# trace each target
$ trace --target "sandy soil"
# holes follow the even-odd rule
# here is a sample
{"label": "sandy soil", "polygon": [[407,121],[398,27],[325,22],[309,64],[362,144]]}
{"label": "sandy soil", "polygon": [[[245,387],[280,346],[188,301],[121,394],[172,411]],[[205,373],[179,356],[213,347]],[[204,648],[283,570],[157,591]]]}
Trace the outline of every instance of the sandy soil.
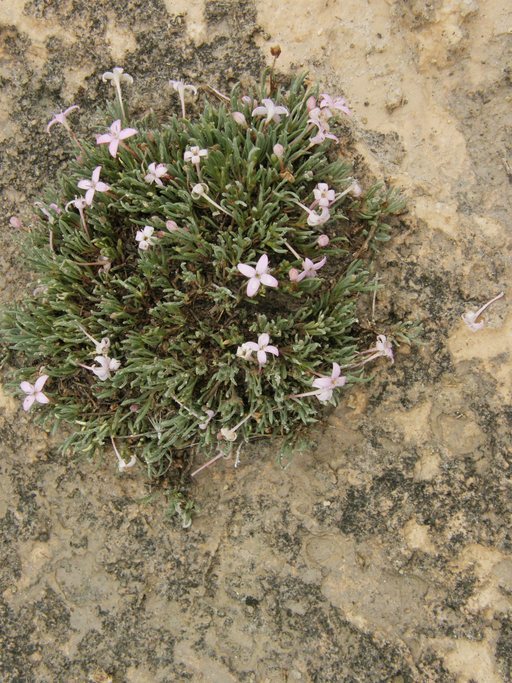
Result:
{"label": "sandy soil", "polygon": [[[165,108],[170,94],[160,84],[173,77],[205,81],[226,90],[234,79],[256,77],[273,43],[282,45],[281,71],[307,70],[331,92],[345,94],[354,110],[353,129],[359,152],[372,171],[403,187],[410,199],[409,227],[388,246],[378,268],[386,287],[376,302],[378,315],[424,320],[424,346],[399,353],[395,367],[381,366],[374,384],[349,390],[346,401],[313,435],[313,445],[282,470],[269,451],[245,457],[239,470],[226,463],[205,473],[194,488],[202,513],[185,533],[168,522],[160,497],[145,500],[149,490],[141,472],[119,476],[110,453],[97,463],[58,459],[51,438],[32,426],[16,401],[0,393],[0,522],[2,530],[0,670],[3,681],[152,683],[178,681],[453,682],[497,683],[512,680],[512,582],[510,469],[512,315],[510,311],[512,142],[511,71],[512,11],[508,0],[282,0],[234,1],[10,0],[0,3],[0,112],[2,301],[21,294],[25,281],[23,257],[8,219],[13,213],[27,219],[33,203],[67,157],[60,130],[47,137],[44,128],[52,113],[72,103],[81,104],[80,130],[86,133],[108,92],[97,76],[117,63],[136,77],[132,98],[135,109]],[[485,329],[472,335],[459,318],[503,289],[507,296],[488,311]]]}

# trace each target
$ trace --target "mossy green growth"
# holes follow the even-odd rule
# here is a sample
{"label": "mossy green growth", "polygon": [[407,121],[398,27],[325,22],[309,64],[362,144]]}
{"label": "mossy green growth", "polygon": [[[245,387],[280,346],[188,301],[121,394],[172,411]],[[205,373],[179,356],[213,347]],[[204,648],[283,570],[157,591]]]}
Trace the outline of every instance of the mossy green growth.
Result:
{"label": "mossy green growth", "polygon": [[[357,298],[374,287],[369,272],[371,255],[390,235],[389,217],[403,211],[401,197],[379,184],[356,193],[349,154],[329,139],[320,144],[310,143],[320,127],[309,121],[308,98],[319,96],[298,77],[287,89],[268,92],[265,76],[258,92],[243,94],[238,86],[226,100],[212,96],[197,117],[171,117],[163,124],[151,116],[137,122],[123,120],[119,105],[110,109],[107,126],[115,117],[138,132],[121,143],[114,158],[106,146],[80,139],[75,153],[30,231],[26,262],[37,275],[34,293],[2,314],[1,334],[13,365],[11,388],[21,396],[19,381],[33,382],[43,373],[50,376],[43,390],[51,402],[32,409],[45,424],[67,423],[73,430],[61,448],[90,456],[114,444],[126,460],[135,455],[151,477],[162,476],[179,457],[181,469],[195,458],[196,467],[219,452],[235,452],[242,443],[271,436],[292,440],[301,428],[320,419],[326,402],[316,394],[295,399],[295,395],[314,392],[314,378],[330,375],[334,362],[340,365],[348,383],[361,379],[360,351],[368,347],[370,338],[356,323]],[[254,296],[247,296],[248,278],[237,269],[240,263],[253,266],[267,254],[270,274],[279,281],[277,287],[261,285]],[[77,185],[98,167],[109,191],[97,192],[81,216],[71,201],[84,194]],[[318,183],[325,183],[337,193],[326,222],[317,227],[305,207],[320,215],[313,193]],[[255,342],[265,332],[280,355],[269,354],[262,365],[254,352],[245,357],[236,351],[247,342]],[[104,356],[121,362],[104,380],[92,372],[99,354],[92,339],[111,342]],[[275,119],[253,116],[254,98],[270,98],[289,112]],[[326,256],[326,265],[298,282],[290,279],[290,269],[304,270],[304,258],[317,263]],[[152,163],[166,165],[161,186],[145,179]],[[194,145],[207,152],[196,165],[183,157]],[[145,250],[140,248],[140,233],[148,225],[154,229]],[[335,388],[331,403],[339,402],[347,388]],[[329,245],[320,248],[317,241],[321,233],[329,237]],[[50,201],[60,207],[60,213],[49,208]]]}

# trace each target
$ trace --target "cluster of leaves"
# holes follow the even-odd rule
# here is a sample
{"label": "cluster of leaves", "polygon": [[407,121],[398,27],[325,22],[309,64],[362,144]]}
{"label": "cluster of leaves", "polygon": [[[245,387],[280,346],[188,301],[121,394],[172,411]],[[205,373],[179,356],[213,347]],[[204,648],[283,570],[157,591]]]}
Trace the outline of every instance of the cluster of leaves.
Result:
{"label": "cluster of leaves", "polygon": [[[368,260],[379,243],[389,238],[389,217],[402,211],[403,203],[395,193],[375,184],[358,197],[348,193],[336,204],[329,221],[320,228],[307,225],[308,213],[297,204],[312,205],[314,187],[321,181],[341,193],[353,183],[351,166],[328,141],[310,146],[315,127],[308,123],[308,98],[317,94],[299,77],[285,90],[270,93],[277,103],[286,106],[290,113],[278,122],[252,118],[252,106],[236,87],[228,102],[207,102],[197,118],[172,117],[163,125],[151,117],[130,124],[138,130],[113,158],[105,147],[82,140],[54,192],[46,198],[63,208],[80,193],[76,185],[98,166],[111,191],[95,194],[93,205],[87,208],[87,231],[74,208],[56,213],[49,222],[42,213],[30,232],[27,258],[39,281],[34,294],[6,311],[1,324],[3,338],[16,368],[11,386],[17,390],[20,380],[34,380],[42,371],[50,376],[45,388],[51,404],[37,407],[38,417],[49,424],[68,423],[74,430],[61,447],[90,455],[115,439],[122,454],[135,455],[153,477],[163,474],[176,457],[185,462],[193,449],[203,454],[216,453],[221,428],[232,428],[247,417],[237,433],[237,444],[265,437],[289,437],[320,417],[324,405],[314,396],[296,399],[290,396],[310,391],[315,376],[330,374],[333,362],[350,367],[364,342],[354,314],[358,297],[372,289]],[[278,288],[261,287],[256,296],[246,296],[247,279],[236,269],[239,262],[253,264],[266,253]],[[110,338],[110,355],[121,362],[120,368],[103,382],[85,367],[96,353],[84,330],[95,339]],[[280,352],[263,366],[236,356],[238,347],[266,332]],[[302,267],[285,242],[303,258],[327,257],[327,265],[314,277],[295,282],[289,280],[289,268]],[[155,162],[165,164],[169,172],[162,187],[145,182],[148,166]],[[138,248],[135,233],[149,224],[155,228],[155,241],[145,252]],[[194,145],[209,150],[199,169],[184,160],[184,152]],[[207,193],[226,213],[191,192],[198,181],[207,185]],[[330,245],[321,249],[316,241],[321,231],[330,237]],[[207,409],[215,414],[203,430],[199,428]],[[268,97],[265,78],[254,98]],[[248,124],[240,125],[231,114],[242,111]],[[361,379],[361,373],[347,371],[348,382]],[[273,152],[276,143],[284,148],[282,159]],[[169,219],[177,224],[178,230],[166,230]]]}

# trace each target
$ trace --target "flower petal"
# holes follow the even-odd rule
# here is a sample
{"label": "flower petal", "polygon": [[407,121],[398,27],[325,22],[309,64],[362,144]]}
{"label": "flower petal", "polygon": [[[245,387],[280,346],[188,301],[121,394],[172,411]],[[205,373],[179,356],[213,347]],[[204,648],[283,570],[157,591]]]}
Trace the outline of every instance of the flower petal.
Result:
{"label": "flower petal", "polygon": [[332,386],[332,382],[331,377],[321,377],[313,380],[312,384],[315,388],[326,389],[331,387]]}
{"label": "flower petal", "polygon": [[268,353],[270,353],[276,356],[279,356],[279,351],[276,346],[271,345],[267,345],[264,350]]}
{"label": "flower petal", "polygon": [[122,130],[119,134],[119,138],[122,140],[132,136],[138,133],[139,132],[135,129],[131,128],[127,128]]}
{"label": "flower petal", "polygon": [[339,364],[334,362],[333,364],[333,368],[331,376],[332,379],[335,379],[339,377],[340,375],[341,369],[339,365]]}
{"label": "flower petal", "polygon": [[265,273],[267,271],[268,265],[268,256],[264,253],[259,259],[256,265],[256,273],[261,274]]}
{"label": "flower petal", "polygon": [[34,388],[32,384],[31,385],[28,381],[24,381],[20,383],[20,388],[27,394],[31,394],[34,390]]}
{"label": "flower petal", "polygon": [[258,362],[260,365],[264,365],[266,363],[267,359],[267,358],[266,354],[264,350],[260,349],[257,353]]}
{"label": "flower petal", "polygon": [[49,403],[49,398],[42,392],[38,392],[35,396],[35,400],[39,403],[41,404],[45,404]]}
{"label": "flower petal", "polygon": [[278,282],[276,278],[271,275],[267,273],[265,273],[260,276],[261,283],[265,285],[265,286],[274,287],[278,287]]}
{"label": "flower petal", "polygon": [[258,346],[263,347],[267,346],[270,340],[268,333],[263,333],[259,335],[258,340]]}
{"label": "flower petal", "polygon": [[247,285],[247,296],[251,297],[255,295],[257,292],[260,286],[260,280],[256,278],[250,278]]}
{"label": "flower petal", "polygon": [[116,139],[112,139],[109,145],[109,152],[111,156],[115,158],[116,157],[119,145],[119,139],[115,138]]}
{"label": "flower petal", "polygon": [[36,381],[34,385],[34,388],[35,392],[40,392],[44,386],[49,376],[47,375],[41,375]]}
{"label": "flower petal", "polygon": [[259,345],[255,342],[246,342],[243,346],[251,351],[258,351],[259,349]]}
{"label": "flower petal", "polygon": [[33,404],[35,400],[35,396],[34,394],[30,394],[25,397],[25,398],[23,402],[23,407],[24,411],[28,411]]}
{"label": "flower petal", "polygon": [[239,263],[237,266],[238,270],[245,276],[251,278],[256,274],[256,270],[252,267],[246,264]]}

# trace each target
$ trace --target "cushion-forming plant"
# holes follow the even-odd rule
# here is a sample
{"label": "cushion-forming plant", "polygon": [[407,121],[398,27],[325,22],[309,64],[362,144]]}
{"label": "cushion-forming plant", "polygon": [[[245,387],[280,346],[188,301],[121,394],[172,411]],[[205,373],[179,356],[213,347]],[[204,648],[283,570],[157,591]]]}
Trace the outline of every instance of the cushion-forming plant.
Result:
{"label": "cushion-forming plant", "polygon": [[390,238],[390,217],[404,210],[400,196],[378,183],[364,190],[353,175],[349,152],[339,146],[335,126],[350,113],[344,100],[311,89],[303,78],[294,79],[284,91],[264,74],[259,89],[244,94],[237,85],[228,98],[209,87],[202,112],[191,117],[187,112],[188,99],[198,96],[197,87],[178,81],[169,82],[180,101],[181,113],[160,124],[153,115],[137,122],[128,119],[121,86],[133,80],[118,67],[102,76],[114,85],[117,99],[97,140],[78,139],[67,118],[77,110],[76,105],[53,117],[47,129],[61,123],[69,133],[75,154],[30,226],[27,259],[38,280],[32,295],[5,310],[1,326],[4,341],[15,368],[11,385],[23,399],[23,409],[35,411],[44,423],[65,423],[73,428],[61,447],[87,456],[104,449],[113,450],[121,470],[140,462],[154,478],[166,472],[175,461],[191,463],[193,454],[201,454],[198,464],[237,452],[244,443],[267,437],[294,438],[301,428],[319,419],[326,403],[336,404],[350,383],[361,379],[367,363],[383,356],[393,361],[392,343],[404,335],[398,326],[370,343],[369,332],[358,325],[355,306],[361,294],[375,290],[369,262],[378,245]]}

